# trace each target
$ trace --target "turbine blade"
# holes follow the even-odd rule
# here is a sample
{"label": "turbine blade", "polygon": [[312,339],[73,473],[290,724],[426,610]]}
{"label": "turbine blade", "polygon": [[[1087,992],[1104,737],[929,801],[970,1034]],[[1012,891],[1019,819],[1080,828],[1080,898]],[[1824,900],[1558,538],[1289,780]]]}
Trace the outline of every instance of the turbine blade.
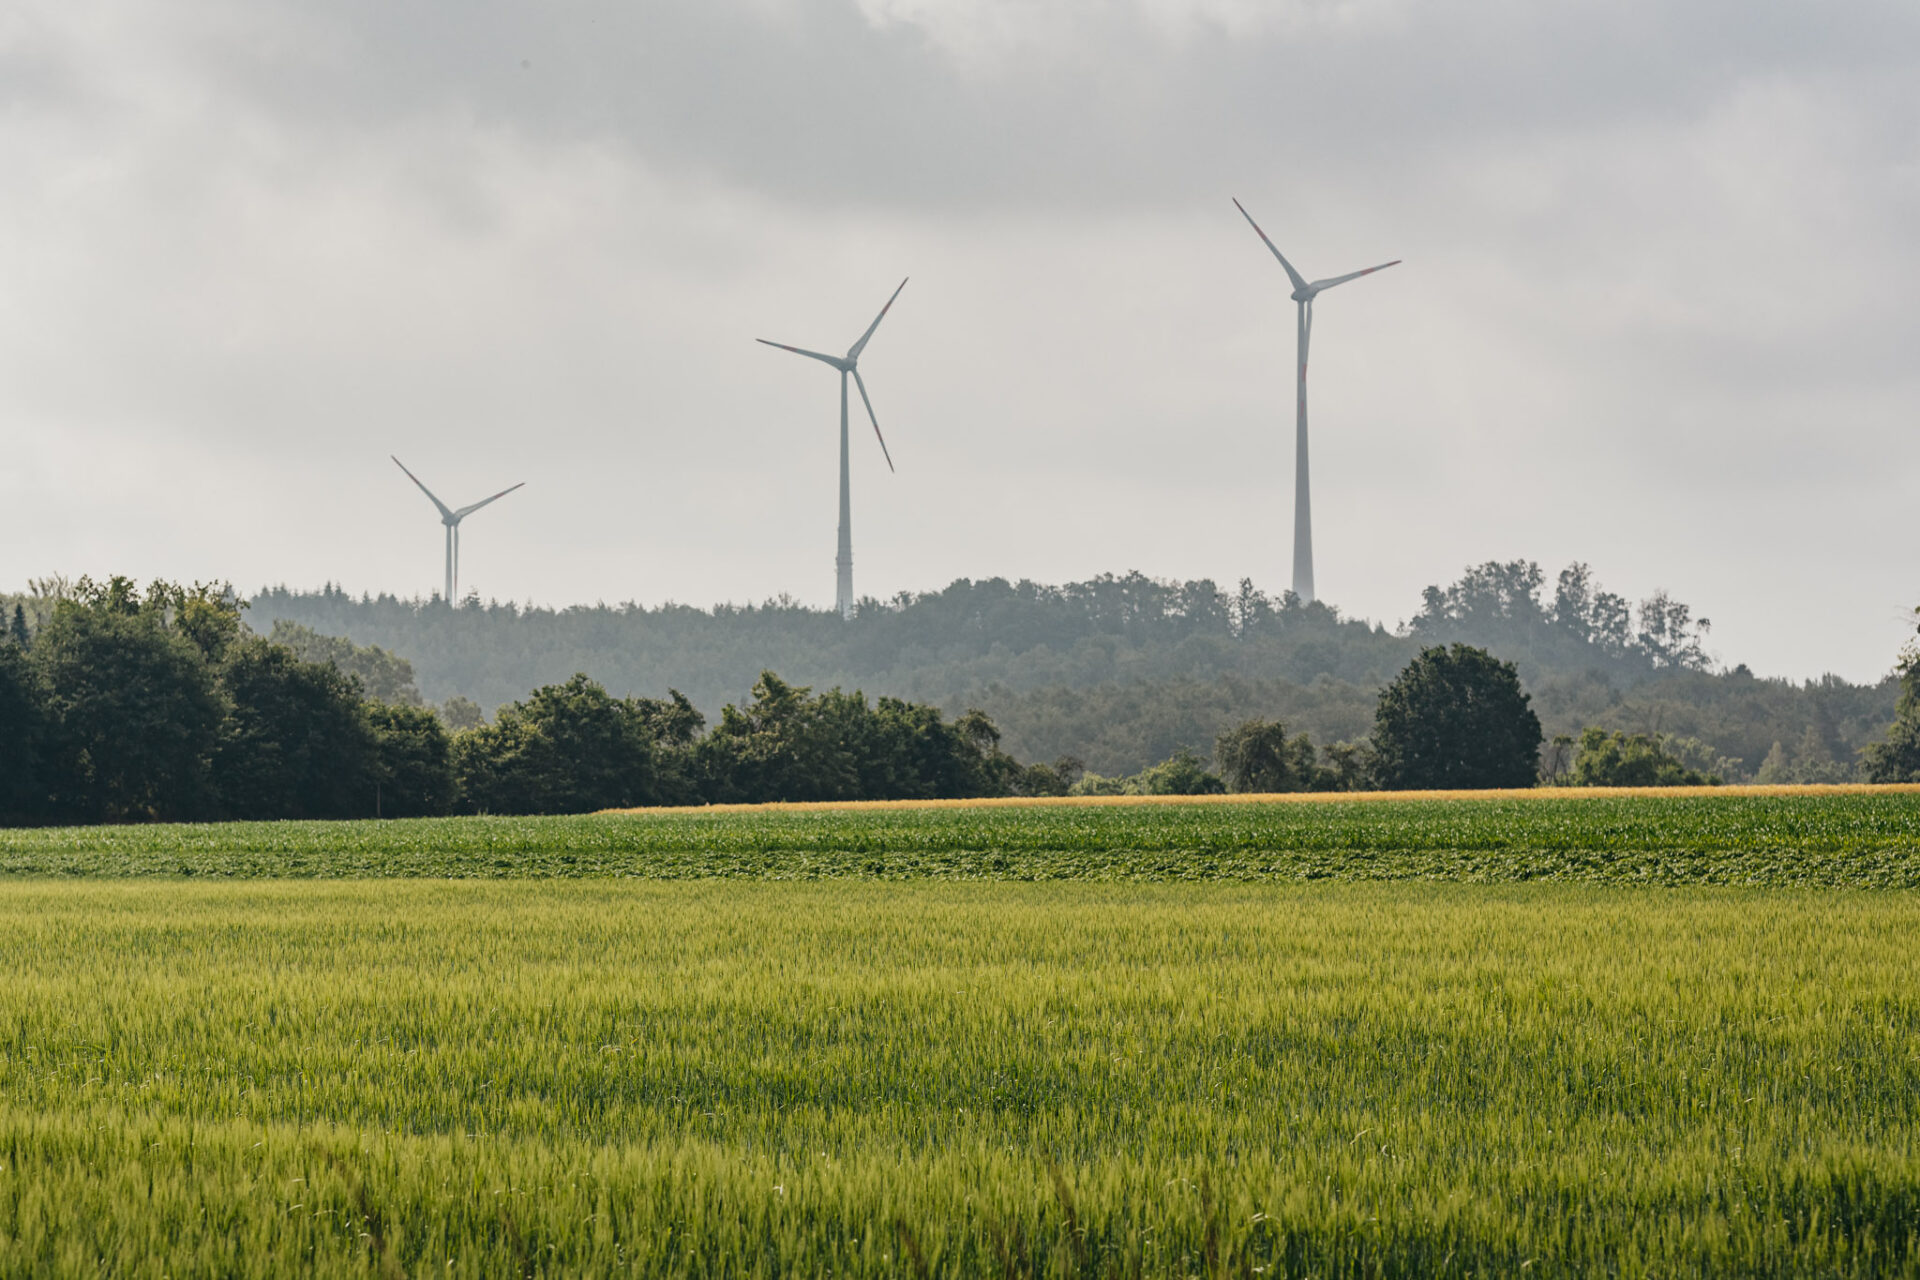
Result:
{"label": "turbine blade", "polygon": [[454,519],[454,513],[443,503],[415,476],[395,456],[389,456],[400,468],[433,503],[445,519]]}
{"label": "turbine blade", "polygon": [[520,482],[487,498],[459,509],[453,513],[453,519],[458,520],[472,513],[524,486],[525,482]]}
{"label": "turbine blade", "polygon": [[852,362],[857,359],[907,282],[904,278],[867,330],[848,352],[846,359]]}
{"label": "turbine blade", "polygon": [[1310,287],[1318,292],[1398,264],[1403,260],[1395,260],[1380,265],[1331,278],[1313,282]]}
{"label": "turbine blade", "polygon": [[852,372],[855,382],[873,425],[878,439],[891,472],[896,470],[891,461],[890,454],[881,432],[863,380],[857,369]]}
{"label": "turbine blade", "polygon": [[836,368],[842,368],[846,362],[841,358],[763,339],[756,339],[757,342],[820,361]]}
{"label": "turbine blade", "polygon": [[1296,289],[1303,289],[1307,287],[1307,283],[1272,242],[1235,197],[1233,202],[1282,266]]}

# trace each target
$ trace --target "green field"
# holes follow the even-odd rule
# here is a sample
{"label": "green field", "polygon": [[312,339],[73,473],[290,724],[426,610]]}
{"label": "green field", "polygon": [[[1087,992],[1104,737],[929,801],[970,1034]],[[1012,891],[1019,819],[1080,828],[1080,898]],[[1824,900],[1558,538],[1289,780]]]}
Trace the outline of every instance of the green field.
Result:
{"label": "green field", "polygon": [[1416,879],[1799,887],[1920,888],[1920,793],[1859,792],[1822,795],[1543,797],[1534,792],[1508,799],[1055,807],[889,808],[830,811],[665,811],[636,816],[429,819],[381,823],[265,823],[0,831],[0,875],[315,877],[504,877],[637,876],[646,878],[1116,880]]}
{"label": "green field", "polygon": [[[1915,799],[1867,797],[876,811],[5,833],[0,897],[0,1275],[1351,1275],[1920,1275],[1920,893],[1780,885],[1913,884]],[[1688,869],[1771,887],[1674,887]]]}

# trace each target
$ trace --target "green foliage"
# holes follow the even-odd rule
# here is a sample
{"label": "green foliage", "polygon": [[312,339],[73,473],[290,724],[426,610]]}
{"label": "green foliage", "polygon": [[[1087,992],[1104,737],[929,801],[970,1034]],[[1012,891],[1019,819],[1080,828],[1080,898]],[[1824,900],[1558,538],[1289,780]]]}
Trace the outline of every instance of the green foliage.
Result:
{"label": "green foliage", "polygon": [[1457,789],[1526,787],[1535,782],[1542,731],[1513,665],[1480,650],[1456,643],[1451,649],[1436,647],[1423,650],[1380,696],[1372,742],[1376,779],[1386,789]]}
{"label": "green foliage", "polygon": [[[1868,781],[1883,783],[1920,781],[1920,641],[1911,642],[1902,655],[1897,670],[1901,691],[1893,723],[1882,741],[1870,744],[1862,752],[1863,773]],[[1920,607],[1914,613],[1920,617]]]}
{"label": "green foliage", "polygon": [[692,748],[703,798],[716,803],[731,802],[954,798],[1009,794],[1027,788],[1051,788],[1060,782],[1053,769],[1034,773],[998,750],[999,733],[988,717],[973,711],[950,724],[936,707],[883,697],[870,706],[862,694],[832,690],[815,696],[808,687],[791,685],[770,671],[762,673],[746,706],[727,706],[714,730]]}
{"label": "green foliage", "polygon": [[101,585],[82,578],[71,597],[60,600],[34,641],[30,657],[47,694],[56,809],[72,816],[100,820],[174,819],[208,815],[217,809],[210,762],[226,709],[208,659],[208,646],[217,646],[235,632],[205,594],[188,596],[159,584],[142,600],[130,579],[116,577]]}
{"label": "green foliage", "polygon": [[[1233,593],[1210,581],[1164,582],[1130,572],[1062,585],[962,579],[938,591],[861,602],[854,620],[782,600],[704,610],[675,605],[650,609],[635,605],[532,609],[508,602],[451,609],[425,601],[349,596],[335,587],[311,594],[274,589],[254,597],[256,616],[295,621],[324,633],[353,635],[415,659],[422,688],[434,700],[458,693],[493,707],[584,668],[615,692],[642,693],[677,686],[710,716],[747,694],[760,671],[772,668],[811,688],[863,688],[961,713],[997,687],[1012,691],[1186,678],[1210,682],[1222,677],[1306,685],[1320,675],[1369,687],[1401,665],[1412,649],[1408,642],[1368,623],[1347,620],[1325,604],[1269,598],[1245,582]],[[1149,743],[1143,763],[1210,740],[1227,722],[1208,722],[1200,732],[1157,750]],[[1022,756],[1053,758],[1075,746],[1022,740]]]}
{"label": "green foliage", "polygon": [[448,731],[457,732],[478,728],[487,723],[486,713],[478,704],[463,696],[454,695],[436,707],[436,714]]}
{"label": "green foliage", "polygon": [[1920,782],[1920,714],[1904,711],[1890,728],[1882,742],[1869,745],[1864,752],[1864,770],[1867,781],[1878,783],[1903,783]]}
{"label": "green foliage", "polygon": [[458,794],[452,761],[451,740],[439,718],[426,707],[368,702],[363,711],[374,741],[375,817],[410,817],[446,814],[455,810]]}
{"label": "green foliage", "polygon": [[1590,726],[1582,734],[1569,782],[1576,786],[1692,786],[1716,784],[1721,780],[1689,768],[1684,761],[1670,751],[1663,739],[1656,735],[1629,735],[1617,732],[1610,734],[1596,726]]}
{"label": "green foliage", "polygon": [[1181,751],[1173,757],[1138,774],[1134,779],[1135,793],[1143,795],[1179,796],[1224,794],[1227,788],[1220,778],[1207,770],[1203,761],[1189,751]]}
{"label": "green foliage", "polygon": [[1243,722],[1219,737],[1213,754],[1228,790],[1238,793],[1275,793],[1327,789],[1332,780],[1318,765],[1311,739],[1304,734],[1289,739],[1283,723],[1256,719]]}
{"label": "green foliage", "polygon": [[45,754],[49,743],[44,690],[40,687],[38,674],[23,648],[10,636],[0,636],[0,824],[31,823],[48,817],[49,783]]}
{"label": "green foliage", "polygon": [[1816,728],[1810,725],[1795,748],[1790,751],[1776,740],[1755,775],[1755,782],[1768,785],[1789,784],[1830,784],[1853,781],[1854,768],[1835,759],[1826,742]]}
{"label": "green foliage", "polygon": [[1224,794],[1228,788],[1222,779],[1208,770],[1203,761],[1190,751],[1182,749],[1166,760],[1128,777],[1114,778],[1088,772],[1068,788],[1065,794],[1078,797],[1131,795],[1142,796],[1176,796]]}
{"label": "green foliage", "polygon": [[334,665],[341,672],[358,678],[363,696],[378,702],[395,705],[422,706],[425,702],[416,686],[412,663],[376,645],[361,646],[344,637],[328,636],[283,618],[274,621],[269,639],[272,643],[286,648],[304,662]]}
{"label": "green foliage", "polygon": [[0,885],[0,1151],[0,1271],[10,1275],[426,1276],[568,1275],[713,1276],[1896,1276],[1920,1270],[1920,1008],[1912,984],[1913,896],[1504,886],[365,884],[170,884]]}
{"label": "green foliage", "polygon": [[214,781],[224,813],[238,818],[341,818],[372,812],[379,772],[376,738],[360,699],[356,682],[331,664],[305,663],[281,645],[253,637],[229,643],[217,671],[228,705],[212,760]]}
{"label": "green foliage", "polygon": [[1431,585],[1423,592],[1423,607],[1410,626],[1414,638],[1427,644],[1462,642],[1517,656],[1530,676],[1553,670],[1574,671],[1593,669],[1626,676],[1666,670],[1705,670],[1711,663],[1701,643],[1711,624],[1707,619],[1693,620],[1691,608],[1658,590],[1633,610],[1624,598],[1600,589],[1587,565],[1575,561],[1559,574],[1551,604],[1541,598],[1544,574],[1536,562],[1518,560],[1470,566],[1459,580],[1444,589]]}
{"label": "green foliage", "polygon": [[526,700],[503,708],[493,724],[458,735],[454,744],[454,767],[464,804],[484,813],[568,813],[651,803],[653,799],[653,744],[644,714],[632,701],[613,698],[582,674],[563,684],[536,689]]}

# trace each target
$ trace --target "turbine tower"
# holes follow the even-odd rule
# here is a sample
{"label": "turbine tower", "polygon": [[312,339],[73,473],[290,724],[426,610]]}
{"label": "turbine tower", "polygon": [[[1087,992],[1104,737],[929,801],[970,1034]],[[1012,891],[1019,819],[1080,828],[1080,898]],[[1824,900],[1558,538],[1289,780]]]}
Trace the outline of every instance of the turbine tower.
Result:
{"label": "turbine tower", "polygon": [[1294,287],[1291,297],[1298,305],[1297,332],[1297,395],[1295,524],[1292,591],[1304,603],[1315,599],[1309,478],[1307,391],[1307,367],[1314,298],[1322,291],[1397,264],[1402,260],[1308,283],[1289,262],[1235,198],[1234,203],[1279,262]]}
{"label": "turbine tower", "polygon": [[842,358],[761,339],[756,341],[825,363],[840,371],[840,445],[838,546],[836,560],[836,605],[843,618],[852,618],[854,608],[850,519],[849,431],[848,426],[848,377],[857,386],[890,470],[894,469],[865,386],[858,369],[858,358],[907,282],[904,278],[870,326]]}
{"label": "turbine tower", "polygon": [[459,525],[465,517],[523,486],[525,482],[521,482],[482,500],[458,509],[450,509],[394,456],[390,455],[395,463],[426,495],[438,510],[446,530],[445,577],[445,600],[450,607],[458,601],[456,596],[459,549]]}

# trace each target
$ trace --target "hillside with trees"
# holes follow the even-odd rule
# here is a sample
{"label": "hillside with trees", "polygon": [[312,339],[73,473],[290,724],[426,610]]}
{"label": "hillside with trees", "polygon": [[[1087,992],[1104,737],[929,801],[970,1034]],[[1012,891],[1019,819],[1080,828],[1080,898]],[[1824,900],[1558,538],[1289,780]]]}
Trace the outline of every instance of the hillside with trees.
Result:
{"label": "hillside with trees", "polygon": [[1729,780],[1828,781],[1856,774],[1861,752],[1893,719],[1897,680],[1858,686],[1831,676],[1802,684],[1716,668],[1704,645],[1709,623],[1660,591],[1633,604],[1574,563],[1549,582],[1539,565],[1523,560],[1474,566],[1450,585],[1428,587],[1414,617],[1394,630],[1285,595],[1276,600],[1245,582],[1229,591],[1206,579],[1170,583],[1133,573],[1062,585],[962,579],[941,590],[862,602],[852,621],[786,600],[718,607],[599,605],[551,609],[469,599],[460,604],[272,588],[252,599],[255,626],[285,622],[407,659],[427,700],[469,699],[483,713],[583,671],[617,695],[655,696],[676,687],[706,716],[747,695],[764,669],[804,685],[916,700],[958,715],[978,707],[1002,729],[1004,749],[1025,760],[1076,756],[1101,775],[1131,774],[1186,750],[1206,755],[1219,734],[1250,717],[1281,721],[1325,744],[1356,739],[1370,730],[1377,692],[1425,646],[1461,643],[1484,648],[1515,665],[1548,737],[1577,738],[1588,726],[1689,741],[1689,762]]}

